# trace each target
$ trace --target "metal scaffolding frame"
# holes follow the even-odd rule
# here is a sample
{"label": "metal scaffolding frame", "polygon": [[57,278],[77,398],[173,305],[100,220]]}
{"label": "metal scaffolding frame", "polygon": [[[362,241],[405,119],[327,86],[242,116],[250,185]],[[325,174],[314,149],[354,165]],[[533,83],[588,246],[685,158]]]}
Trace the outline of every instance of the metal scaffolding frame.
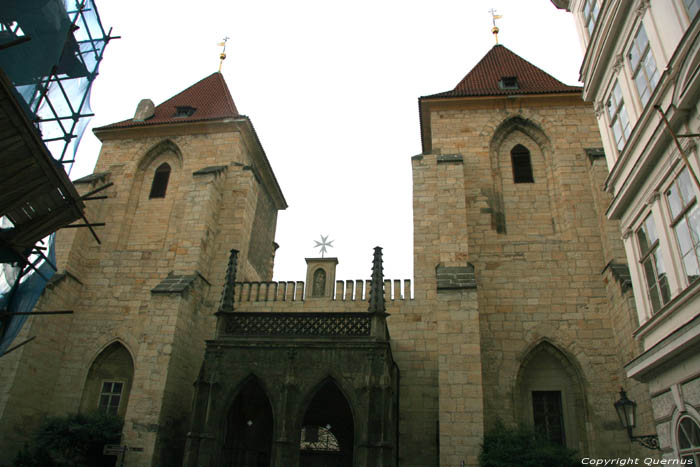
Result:
{"label": "metal scaffolding frame", "polygon": [[[0,11],[0,77],[4,81],[3,106],[0,113],[0,180],[8,189],[0,198],[0,263],[5,263],[0,272],[0,326],[0,356],[9,351],[8,347],[32,310],[41,293],[56,269],[53,251],[53,235],[46,240],[40,240],[50,233],[64,227],[88,227],[98,243],[99,239],[93,228],[105,224],[89,222],[85,216],[83,201],[104,198],[90,196],[102,189],[80,196],[68,178],[82,134],[93,114],[89,104],[90,91],[108,42],[116,37],[104,31],[94,0],[9,0]],[[51,315],[57,312],[42,312],[38,315]],[[82,218],[83,223],[72,223]]]}

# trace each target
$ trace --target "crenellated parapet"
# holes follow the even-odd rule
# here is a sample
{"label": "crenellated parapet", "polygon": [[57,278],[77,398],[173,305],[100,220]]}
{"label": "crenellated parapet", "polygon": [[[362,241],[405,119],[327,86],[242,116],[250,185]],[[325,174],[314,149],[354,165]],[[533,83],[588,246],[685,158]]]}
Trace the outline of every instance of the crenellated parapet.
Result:
{"label": "crenellated parapet", "polygon": [[[319,297],[311,297],[304,281],[254,282],[236,282],[234,289],[235,302],[302,302],[306,300],[323,301],[368,302],[370,297],[371,279],[363,280],[336,280],[334,291],[329,296]],[[384,300],[389,301],[413,300],[411,289],[411,280],[406,279],[402,280],[384,280]]]}

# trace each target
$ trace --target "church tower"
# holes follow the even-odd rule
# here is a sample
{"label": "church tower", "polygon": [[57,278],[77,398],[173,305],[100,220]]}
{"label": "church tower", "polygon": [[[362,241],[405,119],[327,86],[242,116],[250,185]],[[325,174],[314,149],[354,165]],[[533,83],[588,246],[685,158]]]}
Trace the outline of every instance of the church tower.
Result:
{"label": "church tower", "polygon": [[250,281],[271,281],[275,248],[274,237],[278,210],[285,209],[287,204],[249,118],[238,113],[222,75],[216,72],[159,105],[143,99],[133,118],[93,130],[103,144],[94,174],[74,182],[89,204],[88,218],[105,224],[95,228],[99,244],[87,229],[62,230],[57,241],[59,271],[37,308],[74,310],[74,314],[44,320],[33,318],[22,332],[38,339],[0,360],[3,378],[0,401],[2,462],[9,462],[44,416],[100,410],[125,417],[122,444],[144,449],[128,453],[128,465],[181,465],[193,393],[206,339],[214,337],[216,309],[221,293],[230,248],[239,250],[238,276]]}
{"label": "church tower", "polygon": [[[648,400],[638,386],[625,378],[622,368],[635,345],[630,336],[634,314],[623,247],[614,224],[604,220],[609,197],[601,188],[607,175],[594,109],[581,99],[582,88],[565,85],[501,45],[495,45],[453,90],[419,98],[423,153],[413,158],[416,300],[452,300],[458,288],[467,288],[458,279],[474,276],[478,314],[473,320],[469,312],[436,315],[438,342],[440,465],[474,464],[477,446],[463,426],[478,417],[487,432],[499,420],[508,425],[525,423],[558,443],[577,450],[579,454],[611,457],[631,455],[629,443],[617,420],[613,403],[621,385],[634,390],[645,425],[649,420]],[[478,337],[465,341],[468,332],[478,332]],[[483,403],[483,410],[476,414],[474,409]],[[479,381],[481,392],[473,390]]]}

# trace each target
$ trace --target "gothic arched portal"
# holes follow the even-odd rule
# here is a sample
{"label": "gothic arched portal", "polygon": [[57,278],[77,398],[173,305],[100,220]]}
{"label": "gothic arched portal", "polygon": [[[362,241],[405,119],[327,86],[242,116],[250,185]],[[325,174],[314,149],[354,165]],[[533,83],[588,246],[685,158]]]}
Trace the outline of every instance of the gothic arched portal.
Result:
{"label": "gothic arched portal", "polygon": [[270,467],[271,457],[273,434],[273,418],[271,405],[264,391],[255,377],[251,377],[242,386],[229,410],[226,426],[226,435],[224,449],[224,467]]}
{"label": "gothic arched portal", "polygon": [[554,442],[582,452],[586,450],[585,421],[586,423],[585,402],[582,382],[576,367],[565,354],[547,341],[543,341],[533,348],[522,361],[516,382],[516,405],[519,421],[530,426]]}
{"label": "gothic arched portal", "polygon": [[326,466],[343,467],[349,467],[353,465],[354,444],[354,424],[352,412],[349,403],[334,381],[329,379],[324,382],[318,389],[307,409],[302,422],[302,434],[300,446],[300,467],[322,467]]}

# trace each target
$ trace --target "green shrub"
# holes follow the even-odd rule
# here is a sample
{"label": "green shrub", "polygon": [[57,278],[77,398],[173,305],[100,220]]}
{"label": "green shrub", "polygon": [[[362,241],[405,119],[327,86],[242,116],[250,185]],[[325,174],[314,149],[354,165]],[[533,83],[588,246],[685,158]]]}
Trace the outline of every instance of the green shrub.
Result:
{"label": "green shrub", "polygon": [[575,451],[551,442],[545,438],[531,430],[523,427],[515,428],[507,428],[500,422],[492,429],[486,433],[479,458],[480,467],[572,467],[580,465]]}
{"label": "green shrub", "polygon": [[30,445],[25,445],[24,449],[15,458],[14,467],[103,467],[113,464],[115,458],[101,455],[105,444],[119,444],[123,422],[120,417],[95,412],[88,414],[72,414],[64,416],[47,418],[36,433]]}

